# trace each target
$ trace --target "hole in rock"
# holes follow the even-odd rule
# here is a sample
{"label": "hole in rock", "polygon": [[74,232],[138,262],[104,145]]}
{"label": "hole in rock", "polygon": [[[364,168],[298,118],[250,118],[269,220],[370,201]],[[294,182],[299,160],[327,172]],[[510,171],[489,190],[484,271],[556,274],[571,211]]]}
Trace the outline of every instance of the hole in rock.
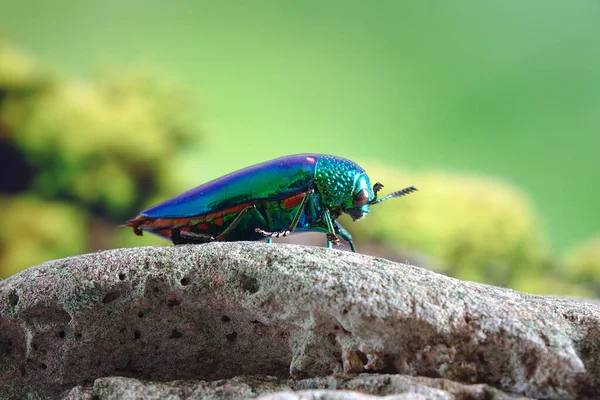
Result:
{"label": "hole in rock", "polygon": [[226,323],[231,321],[231,319],[226,315],[222,315],[221,317],[221,321],[223,322],[227,322]]}
{"label": "hole in rock", "polygon": [[185,277],[180,280],[181,285],[185,286],[189,285],[190,281],[191,280],[187,277]]}
{"label": "hole in rock", "polygon": [[0,341],[0,353],[9,354],[12,352],[12,341],[8,340],[9,341],[3,342]]}
{"label": "hole in rock", "polygon": [[45,370],[46,368],[47,370],[47,365],[43,363],[40,365],[41,369]]}
{"label": "hole in rock", "polygon": [[19,300],[19,295],[15,292],[17,291],[12,291],[8,296],[9,303],[11,306],[15,306],[18,304]]}
{"label": "hole in rock", "polygon": [[167,303],[168,308],[169,307],[172,307],[177,306],[181,304],[181,300],[177,299],[169,299]]}
{"label": "hole in rock", "polygon": [[126,276],[125,273],[121,272],[118,275],[119,280],[125,280]]}
{"label": "hole in rock", "polygon": [[153,309],[151,308],[147,308],[143,310],[140,310],[137,314],[139,318],[148,317],[152,315],[153,311]]}
{"label": "hole in rock", "polygon": [[363,352],[359,350],[357,350],[356,353],[359,358],[364,365],[366,365],[368,363],[368,359],[366,354]]}
{"label": "hole in rock", "polygon": [[231,333],[226,335],[227,340],[230,342],[232,342],[236,340],[237,336],[237,331],[236,333],[235,331]]}
{"label": "hole in rock", "polygon": [[335,333],[332,332],[328,334],[328,338],[331,345],[332,344],[334,347],[337,343],[336,337]]}
{"label": "hole in rock", "polygon": [[141,332],[139,330],[135,330],[134,333],[134,339],[136,340],[141,338]]}
{"label": "hole in rock", "polygon": [[242,289],[249,292],[251,294],[253,294],[259,291],[260,287],[258,283],[256,278],[245,275],[242,275],[240,282]]}
{"label": "hole in rock", "polygon": [[121,292],[117,290],[117,291],[110,292],[105,295],[102,301],[105,304],[111,303],[113,301],[117,299],[121,296]]}
{"label": "hole in rock", "polygon": [[579,319],[578,315],[576,313],[572,312],[568,312],[563,314],[563,317],[569,321],[573,322],[577,322]]}
{"label": "hole in rock", "polygon": [[63,330],[59,331],[58,336],[59,337],[61,338],[65,338],[65,332],[66,331]]}
{"label": "hole in rock", "polygon": [[385,355],[384,358],[385,366],[380,370],[376,371],[376,372],[384,374],[397,374],[398,372],[395,365],[394,361],[396,358],[396,356],[390,355]]}
{"label": "hole in rock", "polygon": [[254,320],[250,321],[250,323],[255,324],[263,324],[258,320]]}
{"label": "hole in rock", "polygon": [[168,337],[171,339],[181,338],[183,335],[183,334],[175,329],[173,329],[170,336]]}
{"label": "hole in rock", "polygon": [[76,338],[79,338],[77,339],[82,338],[82,334],[81,333],[77,333],[76,336]]}
{"label": "hole in rock", "polygon": [[290,335],[290,332],[288,331],[281,331],[276,335],[279,337],[283,339],[289,339]]}

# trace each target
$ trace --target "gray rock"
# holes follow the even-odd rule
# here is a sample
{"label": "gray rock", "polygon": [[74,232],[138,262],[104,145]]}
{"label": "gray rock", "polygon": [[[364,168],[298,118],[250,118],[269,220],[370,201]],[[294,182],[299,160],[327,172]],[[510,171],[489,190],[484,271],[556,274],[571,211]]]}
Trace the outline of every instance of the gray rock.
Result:
{"label": "gray rock", "polygon": [[539,398],[567,399],[600,397],[600,306],[572,300],[527,295],[510,290],[449,278],[423,269],[358,254],[320,248],[240,242],[192,246],[120,249],[53,261],[20,273],[0,283],[0,398],[22,398],[25,393],[43,398],[56,398],[74,386],[90,384],[97,378],[116,375],[156,381],[183,379],[211,380],[258,374],[299,379],[339,373],[379,372],[445,378],[464,383],[484,383],[508,391]]}
{"label": "gray rock", "polygon": [[146,382],[131,378],[115,377],[97,379],[91,387],[84,389],[80,387],[74,388],[64,400],[86,400],[97,399],[108,400],[129,399],[150,400],[154,399],[187,400],[212,399],[237,399],[256,398],[264,400],[272,399],[382,399],[412,399],[443,400],[463,399],[478,400],[498,400],[525,399],[525,397],[507,394],[483,384],[473,385],[466,385],[442,379],[381,374],[362,374],[357,376],[343,375],[297,380],[262,376],[242,377],[211,382],[198,381],[173,381],[168,383]]}

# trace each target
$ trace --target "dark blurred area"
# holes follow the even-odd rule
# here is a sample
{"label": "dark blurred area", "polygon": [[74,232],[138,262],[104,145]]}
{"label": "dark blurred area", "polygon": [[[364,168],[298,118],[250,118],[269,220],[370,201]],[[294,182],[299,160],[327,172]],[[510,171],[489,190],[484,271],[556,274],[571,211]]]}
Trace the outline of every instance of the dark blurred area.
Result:
{"label": "dark blurred area", "polygon": [[[61,7],[42,5],[35,9],[12,0],[0,5],[0,238],[0,277],[4,277],[47,260],[116,247],[168,244],[147,234],[142,239],[117,226],[147,207],[230,171],[283,155],[306,152],[328,153],[351,158],[366,168],[372,180],[385,183],[385,193],[411,185],[419,187],[418,193],[380,205],[359,223],[341,219],[356,239],[358,251],[429,268],[455,277],[501,285],[533,293],[600,297],[600,194],[598,161],[600,114],[600,5],[589,2],[567,7],[558,2],[425,5],[390,2],[370,6],[356,2],[259,3],[231,6],[202,2],[102,4],[61,0]],[[322,235],[296,235],[286,241],[324,246]]]}

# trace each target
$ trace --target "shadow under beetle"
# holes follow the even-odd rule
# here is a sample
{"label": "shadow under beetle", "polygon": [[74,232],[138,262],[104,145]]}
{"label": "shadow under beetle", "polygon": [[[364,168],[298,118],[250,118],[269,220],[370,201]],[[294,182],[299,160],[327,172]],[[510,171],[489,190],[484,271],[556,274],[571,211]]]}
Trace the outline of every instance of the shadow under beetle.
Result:
{"label": "shadow under beetle", "polygon": [[128,221],[124,226],[132,227],[135,234],[141,236],[145,231],[172,241],[175,245],[205,243],[215,241],[270,240],[274,237],[283,237],[295,232],[317,231],[326,233],[327,246],[341,244],[338,235],[349,243],[352,251],[356,251],[351,235],[338,223],[337,218],[343,213],[347,213],[355,222],[369,213],[369,207],[391,198],[403,196],[417,190],[413,185],[378,199],[378,193],[384,185],[378,182],[372,186],[366,172],[354,162],[336,156],[316,154],[301,154],[282,157],[242,169],[204,184],[141,212],[139,216]]}

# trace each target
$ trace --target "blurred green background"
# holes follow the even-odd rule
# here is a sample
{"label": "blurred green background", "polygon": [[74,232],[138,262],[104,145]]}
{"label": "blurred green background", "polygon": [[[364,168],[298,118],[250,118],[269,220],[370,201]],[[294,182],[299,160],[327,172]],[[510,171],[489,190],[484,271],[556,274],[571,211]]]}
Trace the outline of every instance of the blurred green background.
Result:
{"label": "blurred green background", "polygon": [[421,192],[376,208],[366,220],[350,225],[360,251],[413,262],[455,276],[541,293],[600,296],[600,169],[598,165],[600,137],[600,3],[593,1],[414,2],[382,1],[371,4],[357,1],[174,1],[76,1],[34,2],[7,0],[0,2],[0,235],[0,277],[49,259],[107,248],[164,243],[149,237],[140,238],[114,226],[154,203],[233,170],[282,155],[305,152],[322,152],[348,157],[366,166],[373,180],[383,181],[388,191],[415,184]]}

